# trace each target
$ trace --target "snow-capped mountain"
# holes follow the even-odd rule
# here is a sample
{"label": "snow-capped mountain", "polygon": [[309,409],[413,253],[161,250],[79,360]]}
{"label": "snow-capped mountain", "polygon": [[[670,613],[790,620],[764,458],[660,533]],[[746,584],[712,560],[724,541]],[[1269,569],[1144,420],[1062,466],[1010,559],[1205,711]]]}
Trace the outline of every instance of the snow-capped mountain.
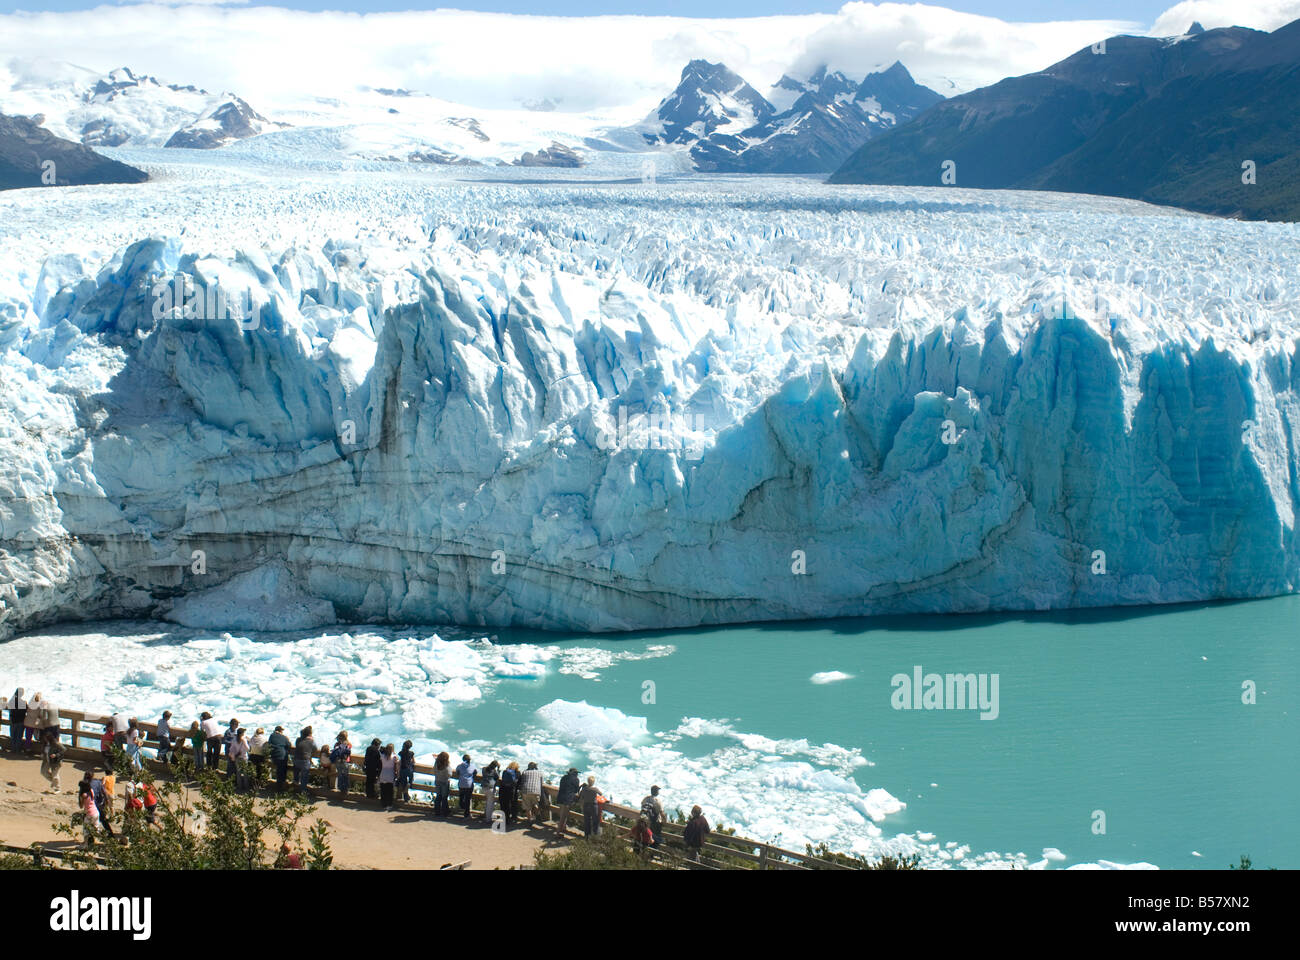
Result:
{"label": "snow-capped mountain", "polygon": [[122,66],[104,75],[70,64],[49,61],[13,59],[0,70],[0,112],[41,117],[42,125],[59,137],[99,147],[193,146],[207,141],[213,147],[268,130],[267,122],[242,100],[230,93],[213,94],[194,86],[168,83]]}
{"label": "snow-capped mountain", "polygon": [[283,129],[286,125],[269,121],[254,110],[242,99],[232,95],[207,110],[195,120],[179,130],[168,139],[164,146],[171,148],[214,149],[273,130]]}
{"label": "snow-capped mountain", "polygon": [[697,60],[688,64],[677,87],[640,128],[650,143],[688,144],[696,167],[704,171],[811,173],[834,171],[849,155],[882,130],[909,120],[943,97],[916,82],[900,62],[857,83],[843,73],[828,71],[824,65],[804,80],[784,74],[766,99],[726,66]]}
{"label": "snow-capped mountain", "polygon": [[75,185],[105,183],[138,183],[148,179],[145,173],[120,162],[103,157],[86,146],[56,137],[30,118],[0,115],[0,190],[26,187]]}
{"label": "snow-capped mountain", "polygon": [[652,115],[642,125],[643,136],[651,143],[693,144],[712,138],[720,140],[737,137],[767,121],[775,112],[773,106],[755,89],[723,64],[697,59],[689,62],[682,72],[679,84],[659,105]]}

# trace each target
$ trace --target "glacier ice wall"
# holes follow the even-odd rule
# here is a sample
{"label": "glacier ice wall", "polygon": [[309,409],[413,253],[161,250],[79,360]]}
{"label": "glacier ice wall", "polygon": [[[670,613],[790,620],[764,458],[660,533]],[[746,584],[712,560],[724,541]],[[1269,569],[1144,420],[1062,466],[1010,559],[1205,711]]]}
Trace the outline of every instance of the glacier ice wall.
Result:
{"label": "glacier ice wall", "polygon": [[[194,626],[295,629],[338,619],[609,630],[884,613],[1037,609],[1254,597],[1289,592],[1297,585],[1297,232],[1294,226],[1234,223],[1088,198],[932,191],[834,191],[817,185],[763,182],[702,187],[410,187],[401,228],[383,225],[393,198],[367,185],[329,186],[299,202],[331,213],[329,233],[231,235],[231,212],[213,206],[208,227],[117,243],[131,228],[129,207],[94,257],[55,235],[44,246],[0,245],[0,636],[68,617],[169,616]],[[239,217],[302,217],[273,187],[243,186]],[[210,307],[158,311],[158,282],[189,283]],[[210,310],[215,290],[257,316],[257,326]],[[659,432],[634,429],[654,410],[670,415]],[[182,201],[151,185],[157,211]]]}

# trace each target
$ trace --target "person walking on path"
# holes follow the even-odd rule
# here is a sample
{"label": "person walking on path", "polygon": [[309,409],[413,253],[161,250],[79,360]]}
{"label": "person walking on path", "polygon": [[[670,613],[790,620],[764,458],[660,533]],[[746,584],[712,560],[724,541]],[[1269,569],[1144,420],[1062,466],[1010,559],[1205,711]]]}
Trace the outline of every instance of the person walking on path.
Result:
{"label": "person walking on path", "polygon": [[457,766],[456,773],[460,804],[461,810],[465,819],[469,820],[471,815],[472,795],[477,769],[473,767],[469,753],[462,757],[462,763]]}
{"label": "person walking on path", "polygon": [[580,788],[579,771],[575,768],[571,767],[561,779],[557,792],[556,799],[557,808],[556,829],[556,837],[563,837],[567,835],[569,812],[579,796]]}
{"label": "person walking on path", "polygon": [[493,759],[481,773],[481,787],[484,799],[483,823],[490,825],[495,807],[496,797],[496,790],[499,774],[499,763]]}
{"label": "person walking on path", "polygon": [[206,739],[198,721],[194,721],[189,732],[189,738],[192,746],[195,771],[196,775],[204,770],[205,762],[205,753]]}
{"label": "person walking on path", "polygon": [[278,790],[283,791],[286,787],[288,761],[291,748],[291,744],[285,735],[283,726],[277,725],[267,741],[266,753],[270,761]]}
{"label": "person walking on path", "polygon": [[525,771],[521,774],[517,790],[517,794],[523,817],[528,821],[529,826],[535,826],[538,822],[539,807],[542,790],[542,774],[535,762],[529,762]]}
{"label": "person walking on path", "polygon": [[702,848],[710,833],[710,826],[699,805],[694,805],[691,811],[691,816],[684,829],[684,841],[687,848],[689,859],[695,862],[699,862]]}
{"label": "person walking on path", "polygon": [[25,717],[28,706],[25,696],[24,688],[20,687],[15,689],[13,696],[7,701],[5,708],[8,712],[10,738],[9,743],[10,752],[18,752],[21,747],[21,738],[23,733]]}
{"label": "person walking on path", "polygon": [[579,793],[578,800],[583,816],[583,835],[588,838],[598,835],[600,831],[600,805],[601,797],[596,785],[594,776],[588,776],[587,781]]}
{"label": "person walking on path", "polygon": [[78,784],[78,804],[82,814],[85,846],[87,850],[93,846],[96,826],[100,818],[99,810],[95,801],[95,797],[93,772],[87,771],[83,778]]}
{"label": "person walking on path", "polygon": [[8,747],[11,752],[19,752],[27,705],[24,688],[19,687],[4,705],[8,714],[9,732],[9,740]]}
{"label": "person walking on path", "polygon": [[393,808],[398,769],[400,761],[396,754],[394,745],[390,743],[383,747],[380,753],[380,769],[378,775],[381,808],[390,813]]}
{"label": "person walking on path", "polygon": [[337,735],[335,743],[330,753],[331,766],[336,780],[337,791],[344,796],[348,793],[350,777],[350,764],[352,753],[352,746],[348,739],[348,734],[345,729]]}
{"label": "person walking on path", "polygon": [[263,727],[257,727],[248,743],[249,755],[253,765],[255,781],[261,781],[264,776],[264,769],[267,757],[267,748],[268,740]]}
{"label": "person walking on path", "polygon": [[374,738],[366,750],[363,761],[363,771],[365,775],[365,794],[368,799],[376,799],[376,786],[382,765],[381,752],[381,742],[379,738]]}
{"label": "person walking on path", "polygon": [[640,814],[645,817],[653,836],[652,846],[658,848],[662,841],[662,830],[665,817],[664,808],[659,797],[660,787],[652,784],[649,794],[641,801]]}
{"label": "person walking on path", "polygon": [[434,783],[435,789],[434,816],[444,818],[450,816],[449,799],[450,783],[452,772],[449,754],[444,750],[438,754],[434,766]]}
{"label": "person walking on path", "polygon": [[517,761],[511,761],[501,773],[499,789],[500,803],[505,819],[505,825],[507,830],[516,822],[518,806],[517,799],[518,784],[521,773]]}
{"label": "person walking on path", "polygon": [[311,725],[302,728],[294,746],[294,759],[295,785],[299,792],[306,793],[309,789],[312,758],[316,752],[316,746]]}
{"label": "person walking on path", "polygon": [[410,791],[414,778],[415,754],[412,741],[406,739],[398,756],[399,762],[397,788],[397,797],[404,803],[410,801]]}
{"label": "person walking on path", "polygon": [[222,734],[219,722],[210,713],[205,711],[200,716],[200,726],[205,738],[206,750],[205,766],[214,774],[219,773],[219,768],[222,744]]}
{"label": "person walking on path", "polygon": [[172,715],[171,711],[163,711],[162,715],[156,726],[156,736],[159,744],[156,755],[157,760],[162,763],[172,763],[172,744],[170,722]]}
{"label": "person walking on path", "polygon": [[60,780],[60,769],[66,751],[58,736],[47,733],[43,736],[41,772],[50,780],[51,787],[49,793],[61,793]]}

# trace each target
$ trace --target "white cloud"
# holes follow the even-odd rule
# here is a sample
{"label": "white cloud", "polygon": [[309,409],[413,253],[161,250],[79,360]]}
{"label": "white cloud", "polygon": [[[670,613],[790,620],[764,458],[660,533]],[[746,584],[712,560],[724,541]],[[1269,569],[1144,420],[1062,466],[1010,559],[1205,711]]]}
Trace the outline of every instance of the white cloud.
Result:
{"label": "white cloud", "polygon": [[1206,29],[1231,26],[1241,26],[1270,31],[1300,18],[1300,0],[1251,0],[1247,4],[1237,0],[1184,0],[1165,11],[1152,26],[1151,36],[1181,35],[1193,22],[1199,21]]}
{"label": "white cloud", "polygon": [[[569,111],[633,105],[648,108],[674,85],[686,60],[697,57],[723,61],[763,91],[791,66],[809,70],[823,62],[858,76],[900,58],[917,78],[949,94],[1042,68],[1103,37],[1120,32],[1143,32],[1141,25],[1112,21],[1069,21],[1017,24],[922,4],[848,2],[837,14],[719,20],[621,16],[578,18],[538,17],[442,10],[383,13],[309,12],[259,6],[155,3],[106,5],[89,12],[0,15],[0,63],[14,57],[47,57],[105,71],[122,65],[169,81],[238,92],[263,111],[302,96],[344,96],[360,85],[417,89],[458,103],[501,108],[549,97]],[[1240,12],[1227,0],[1189,0],[1161,16],[1182,30],[1194,17],[1210,27],[1226,19],[1275,26],[1300,7],[1300,0],[1259,0],[1254,11]]]}
{"label": "white cloud", "polygon": [[922,4],[849,2],[831,22],[810,33],[794,66],[805,74],[823,63],[852,75],[901,60],[913,75],[946,95],[991,83],[1005,77],[1037,71],[1105,37],[1141,30],[1142,25],[1125,21],[1063,21],[1036,23],[1009,23],[998,19]]}

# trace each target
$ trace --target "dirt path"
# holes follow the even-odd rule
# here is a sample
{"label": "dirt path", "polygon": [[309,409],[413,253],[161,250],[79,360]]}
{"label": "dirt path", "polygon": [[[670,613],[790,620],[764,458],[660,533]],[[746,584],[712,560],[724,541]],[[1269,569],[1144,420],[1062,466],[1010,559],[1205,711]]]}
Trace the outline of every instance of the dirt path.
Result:
{"label": "dirt path", "polygon": [[[426,805],[384,813],[355,796],[350,802],[319,801],[315,804],[316,814],[332,824],[331,839],[335,867],[387,869],[437,868],[444,864],[471,861],[470,869],[503,869],[532,864],[534,849],[558,849],[548,830],[515,829],[506,834],[495,833],[475,820],[468,825],[457,817],[447,823],[430,818]],[[76,810],[76,783],[90,764],[79,761],[64,762],[61,779],[62,794],[48,793],[49,783],[40,773],[40,759],[34,756],[15,757],[6,750],[0,753],[0,842],[23,847],[38,841],[54,847],[71,845],[71,839],[53,832],[54,821],[64,822]]]}

